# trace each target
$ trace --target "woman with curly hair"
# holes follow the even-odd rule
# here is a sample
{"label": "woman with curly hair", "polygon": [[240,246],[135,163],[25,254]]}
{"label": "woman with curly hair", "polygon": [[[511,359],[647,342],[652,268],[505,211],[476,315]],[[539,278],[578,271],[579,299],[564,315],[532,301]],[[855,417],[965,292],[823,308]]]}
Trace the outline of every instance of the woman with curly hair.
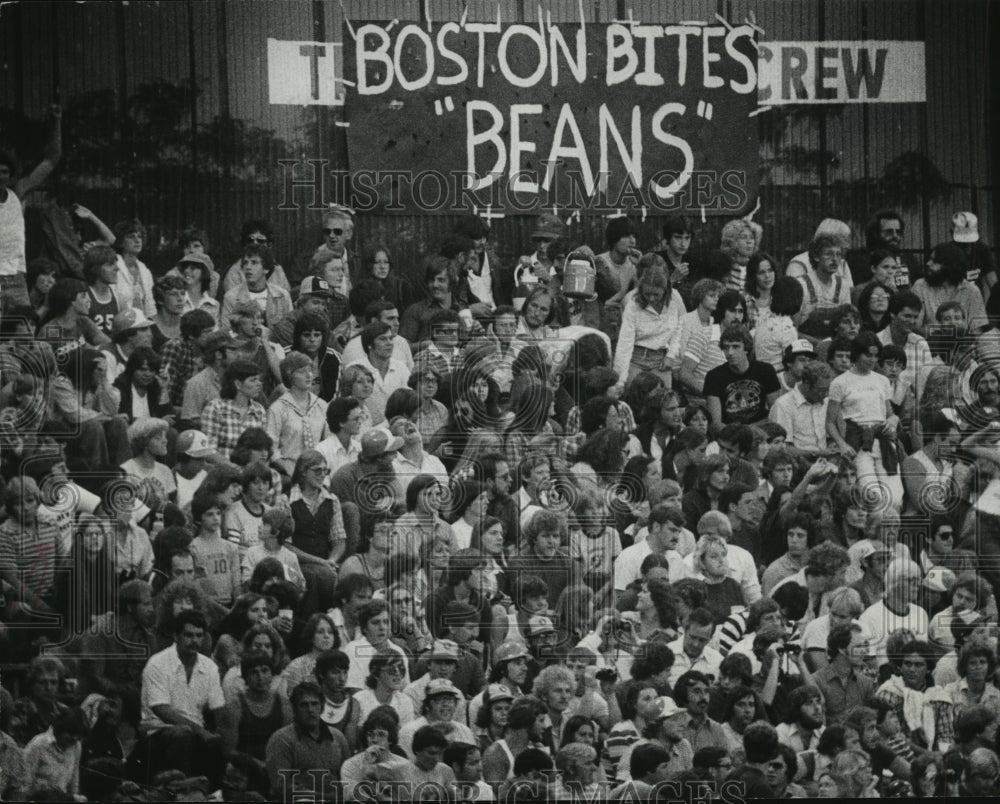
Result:
{"label": "woman with curly hair", "polygon": [[571,466],[570,470],[578,481],[588,480],[600,489],[609,489],[617,485],[629,454],[629,436],[619,428],[605,427],[592,434],[576,454],[577,462]]}
{"label": "woman with curly hair", "polygon": [[[182,611],[193,609],[205,615],[210,625],[220,620],[225,611],[222,607],[209,600],[199,585],[185,578],[179,578],[169,582],[155,598],[157,609],[154,639],[157,652],[174,644],[174,624],[176,616]],[[199,651],[207,656],[212,655],[213,646],[210,627],[205,633]]]}
{"label": "woman with curly hair", "polygon": [[239,657],[255,652],[262,653],[270,657],[274,679],[272,689],[278,689],[281,674],[289,662],[286,646],[278,632],[267,621],[259,621],[250,626],[243,635],[239,643],[237,661],[226,669],[222,678],[222,686],[227,702],[236,698],[237,694],[245,690],[246,686],[240,671]]}

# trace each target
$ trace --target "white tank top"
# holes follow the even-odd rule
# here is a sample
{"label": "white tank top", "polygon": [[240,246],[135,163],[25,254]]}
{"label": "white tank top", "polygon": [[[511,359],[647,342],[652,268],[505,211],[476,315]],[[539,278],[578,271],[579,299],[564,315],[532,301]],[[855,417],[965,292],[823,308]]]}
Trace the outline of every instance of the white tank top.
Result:
{"label": "white tank top", "polygon": [[0,276],[13,276],[26,271],[25,250],[25,229],[21,201],[11,188],[7,190],[7,201],[0,203]]}

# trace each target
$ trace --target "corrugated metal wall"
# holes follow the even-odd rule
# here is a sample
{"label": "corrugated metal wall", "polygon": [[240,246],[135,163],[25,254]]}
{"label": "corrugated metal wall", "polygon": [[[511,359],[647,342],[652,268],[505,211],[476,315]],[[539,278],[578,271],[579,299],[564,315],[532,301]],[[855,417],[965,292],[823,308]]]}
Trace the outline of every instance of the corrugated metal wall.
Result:
{"label": "corrugated metal wall", "polygon": [[[349,19],[459,19],[465,10],[470,20],[496,20],[497,4],[486,0],[343,0],[197,0],[172,2],[4,4],[0,9],[0,119],[2,139],[15,145],[25,164],[40,156],[41,119],[56,92],[65,109],[65,162],[56,188],[111,222],[130,214],[160,226],[169,238],[190,222],[207,229],[217,261],[226,264],[234,256],[240,221],[260,215],[275,223],[279,259],[289,266],[319,243],[317,213],[281,210],[281,158],[327,158],[335,169],[347,167],[344,129],[335,125],[340,109],[268,104],[266,39],[338,41],[345,11]],[[765,226],[765,249],[786,257],[803,249],[820,218],[831,215],[852,221],[859,246],[867,214],[885,203],[902,208],[907,226],[906,245],[920,251],[947,237],[951,212],[962,208],[977,212],[985,238],[997,243],[990,147],[987,0],[772,0],[683,0],[668,3],[651,0],[552,0],[542,4],[555,21],[576,21],[581,7],[588,22],[604,22],[630,15],[639,20],[755,19],[771,40],[914,39],[926,41],[928,103],[774,108],[748,123],[760,127],[763,180],[757,220]],[[418,256],[451,221],[446,216],[361,217],[355,245],[384,241],[392,247],[402,270],[412,269]],[[508,217],[493,224],[502,253],[517,254],[526,241],[532,218]],[[583,217],[570,236],[600,246],[604,219]],[[537,4],[521,1],[500,3],[502,20],[535,19]],[[722,220],[710,218],[698,235],[701,247],[714,247]],[[886,196],[887,171],[907,188],[907,197]],[[641,245],[651,246],[658,237],[655,217],[644,224]]]}

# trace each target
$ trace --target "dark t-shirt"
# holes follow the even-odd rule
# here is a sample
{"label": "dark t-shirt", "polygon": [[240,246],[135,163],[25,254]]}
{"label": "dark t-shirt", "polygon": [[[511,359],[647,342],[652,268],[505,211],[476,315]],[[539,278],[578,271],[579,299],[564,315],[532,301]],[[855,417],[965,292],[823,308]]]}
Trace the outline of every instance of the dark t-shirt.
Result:
{"label": "dark t-shirt", "polygon": [[772,365],[751,359],[747,372],[741,375],[733,371],[727,362],[707,372],[704,387],[705,395],[718,397],[722,404],[722,424],[738,423],[749,424],[765,419],[768,414],[767,396],[782,389]]}

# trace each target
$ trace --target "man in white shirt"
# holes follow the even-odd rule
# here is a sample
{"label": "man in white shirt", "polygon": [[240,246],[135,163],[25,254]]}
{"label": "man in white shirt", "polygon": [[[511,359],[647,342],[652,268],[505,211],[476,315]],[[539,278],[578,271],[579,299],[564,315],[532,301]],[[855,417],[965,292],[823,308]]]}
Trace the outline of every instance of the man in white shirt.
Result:
{"label": "man in white shirt", "polygon": [[803,367],[801,379],[792,390],[777,399],[769,414],[769,420],[783,427],[786,431],[786,445],[808,456],[813,456],[827,451],[827,433],[826,428],[827,400],[830,384],[835,376],[828,363],[812,360]]}
{"label": "man in white shirt", "polygon": [[316,448],[324,457],[330,470],[327,481],[327,485],[335,472],[343,466],[356,461],[361,451],[359,435],[364,417],[361,403],[352,398],[336,398],[329,403],[326,414],[327,422],[331,435],[317,444]]}
{"label": "man in white shirt", "polygon": [[[809,265],[797,270],[790,270],[788,275],[798,279],[804,290],[804,299],[801,314],[804,320],[815,311],[822,311],[851,302],[850,293],[853,283],[850,273],[843,261],[843,251],[840,241],[834,236],[821,234],[811,242],[808,251]],[[798,269],[800,265],[796,263],[794,267]]]}
{"label": "man in white shirt", "polygon": [[205,710],[210,709],[217,723],[226,704],[216,664],[198,651],[207,630],[207,623],[202,612],[191,609],[182,612],[175,617],[174,645],[152,656],[143,670],[141,695],[142,709],[142,730],[149,735],[152,756],[157,758],[157,770],[180,769],[190,776],[200,773],[220,782],[224,767],[219,736],[205,728]]}
{"label": "man in white shirt", "polygon": [[[365,311],[366,322],[378,322],[387,324],[391,327],[393,336],[393,349],[392,358],[406,365],[408,369],[412,372],[414,365],[411,348],[408,341],[399,335],[400,317],[399,311],[393,303],[382,299],[368,305]],[[362,345],[360,333],[345,344],[341,358],[343,366],[365,358],[365,351]]]}
{"label": "man in white shirt", "polygon": [[623,550],[614,563],[614,587],[617,592],[624,592],[630,584],[641,577],[641,565],[646,557],[655,552],[664,556],[670,564],[669,581],[672,583],[688,575],[683,559],[676,548],[684,522],[684,514],[677,505],[660,505],[652,509],[649,516],[648,532],[646,538]]}
{"label": "man in white shirt", "polygon": [[393,435],[403,439],[403,445],[392,460],[396,473],[405,491],[411,480],[419,474],[429,474],[438,478],[446,487],[449,481],[449,475],[443,463],[435,456],[428,453],[423,449],[422,436],[415,423],[403,416],[396,416],[389,424],[390,431]]}
{"label": "man in white shirt", "polygon": [[927,341],[915,331],[923,306],[919,297],[911,291],[900,291],[891,298],[889,303],[890,325],[877,333],[878,340],[884,345],[893,344],[903,349],[906,356],[906,370],[916,378],[931,368],[932,358]]}
{"label": "man in white shirt", "polygon": [[922,576],[919,566],[913,561],[895,558],[886,569],[886,595],[882,600],[866,609],[859,618],[859,622],[868,635],[879,666],[886,664],[889,660],[886,651],[887,638],[895,631],[902,629],[910,631],[916,640],[926,642],[928,638],[929,620],[926,611],[915,603],[919,596]]}
{"label": "man in white shirt", "polygon": [[388,398],[396,389],[406,387],[410,372],[406,366],[393,358],[394,338],[391,328],[388,324],[376,322],[366,325],[361,334],[362,344],[367,357],[344,365],[362,365],[373,375],[373,391],[365,403],[371,414],[373,424],[379,424],[385,421],[385,409]]}
{"label": "man in white shirt", "polygon": [[719,678],[719,668],[723,658],[721,654],[709,645],[716,629],[712,614],[703,607],[690,612],[683,636],[668,644],[675,656],[674,664],[670,668],[668,681],[672,688],[683,674],[691,670],[695,670]]}

